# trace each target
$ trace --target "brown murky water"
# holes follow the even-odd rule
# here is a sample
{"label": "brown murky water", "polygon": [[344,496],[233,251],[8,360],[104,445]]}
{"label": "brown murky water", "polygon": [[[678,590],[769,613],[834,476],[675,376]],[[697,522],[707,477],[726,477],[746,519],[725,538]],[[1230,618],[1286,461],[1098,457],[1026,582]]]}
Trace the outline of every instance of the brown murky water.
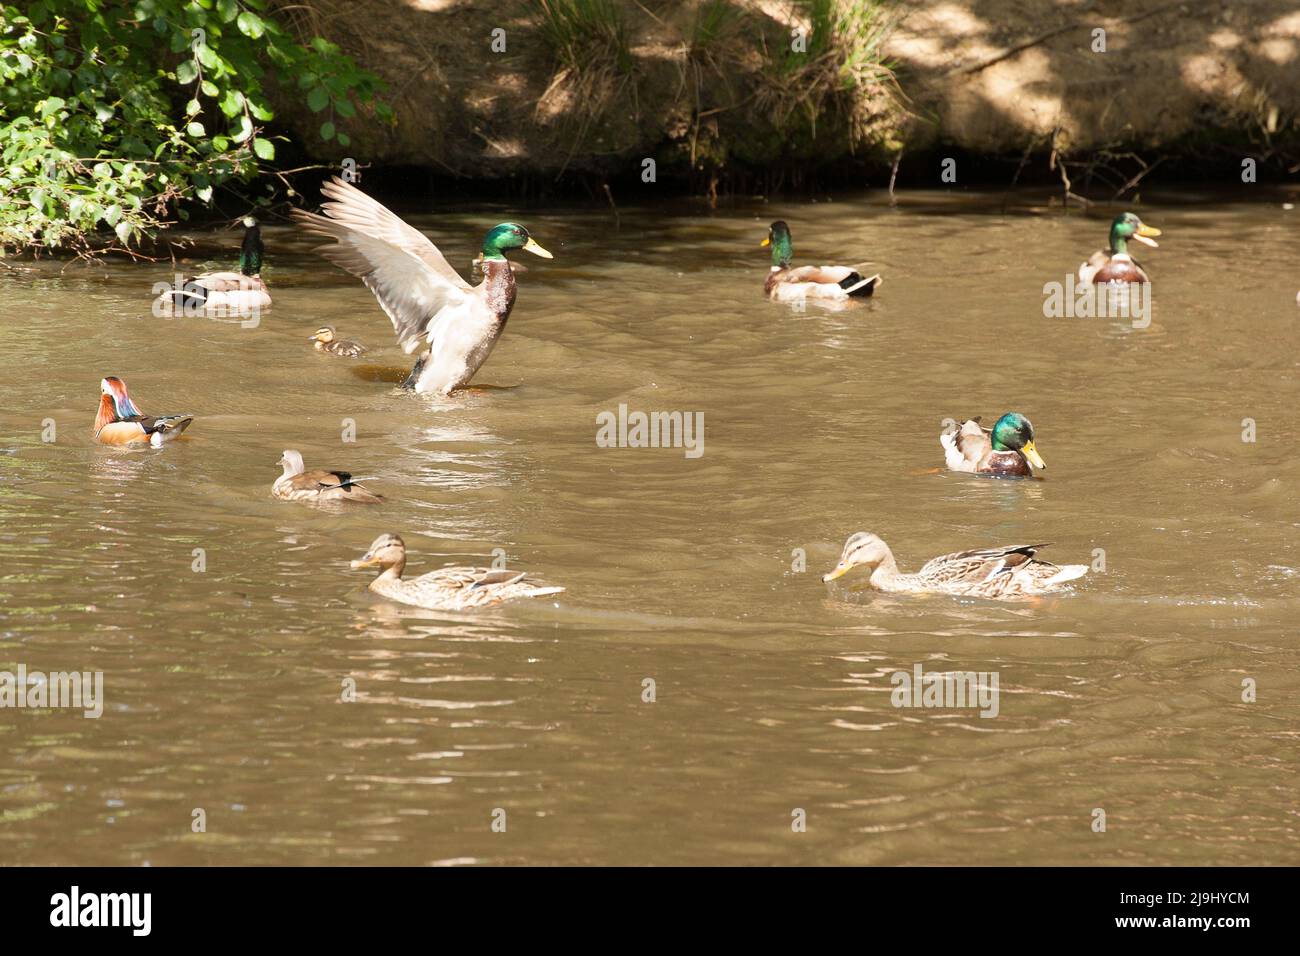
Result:
{"label": "brown murky water", "polygon": [[[257,327],[150,316],[149,291],[167,265],[0,269],[6,314],[0,444],[0,670],[104,672],[104,713],[0,709],[0,858],[9,863],[1106,864],[1299,863],[1300,542],[1296,509],[1297,211],[1202,201],[1140,207],[1166,238],[1140,256],[1156,278],[1153,324],[1043,317],[1043,282],[1061,279],[1105,239],[1105,219],[912,194],[893,210],[883,201],[621,210],[621,229],[603,211],[514,212],[557,257],[528,261],[508,333],[475,382],[499,387],[443,399],[415,397],[354,373],[360,364],[405,365],[386,320],[362,285],[317,260],[287,229],[267,228],[274,307]],[[1106,563],[1073,594],[1028,605],[879,595],[819,583],[850,531],[877,531],[909,569],[946,550],[1050,540],[1049,560]],[[506,552],[512,564],[569,589],[557,598],[455,616],[372,600],[347,562],[390,529],[406,536],[413,573]],[[796,311],[761,299],[767,221],[791,222],[799,261],[874,258],[887,279],[877,300],[846,312]],[[1015,408],[1032,418],[1048,468],[1042,482],[999,482],[937,472],[942,420]],[[89,442],[100,377],[120,374],[146,412],[193,412],[187,440],[160,451],[113,451]],[[310,467],[349,468],[392,499],[382,510],[331,512],[268,497],[282,449],[301,449]],[[926,668],[998,673],[999,713],[891,706],[891,673]],[[704,413],[705,451],[596,447],[596,415],[618,408]],[[459,267],[507,209],[417,218]],[[304,339],[327,321],[376,350],[361,364],[314,354]],[[194,809],[206,811],[206,833],[191,832]]]}

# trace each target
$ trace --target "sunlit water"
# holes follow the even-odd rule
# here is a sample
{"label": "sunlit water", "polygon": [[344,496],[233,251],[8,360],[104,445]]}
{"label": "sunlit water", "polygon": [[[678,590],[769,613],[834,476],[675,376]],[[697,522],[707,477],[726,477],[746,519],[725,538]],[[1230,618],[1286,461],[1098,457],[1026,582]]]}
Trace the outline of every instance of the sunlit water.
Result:
{"label": "sunlit water", "polygon": [[[6,317],[0,419],[0,669],[103,671],[107,703],[98,721],[67,711],[0,710],[0,858],[9,863],[850,863],[1298,863],[1300,543],[1296,525],[1297,211],[1185,201],[1140,209],[1166,236],[1139,256],[1155,279],[1153,324],[1043,317],[1043,290],[1103,243],[1111,210],[1095,218],[918,195],[868,201],[619,210],[473,210],[415,219],[461,267],[492,222],[520,217],[557,258],[528,261],[507,333],[470,392],[444,399],[403,394],[363,369],[408,366],[372,296],[285,228],[266,228],[274,307],[257,327],[150,316],[150,290],[171,265],[21,265],[0,271]],[[1046,541],[1048,560],[1106,564],[1072,595],[1016,604],[874,595],[855,574],[828,589],[819,579],[853,530],[880,533],[906,570],[951,549]],[[405,535],[413,574],[453,562],[490,563],[495,549],[565,594],[462,615],[418,611],[371,597],[348,563],[384,530]],[[846,311],[796,311],[762,299],[767,221],[790,221],[800,262],[875,260],[886,281],[875,301]],[[939,472],[941,422],[1017,409],[1034,420],[1046,480],[1001,482]],[[89,440],[101,376],[121,375],[146,413],[193,412],[186,439],[159,452],[100,448]],[[382,509],[332,512],[269,498],[282,449],[299,448],[310,467],[348,468],[391,499]],[[915,666],[999,674],[1000,712],[892,707],[890,674]],[[705,451],[596,447],[596,415],[618,408],[704,413]],[[359,362],[314,354],[305,338],[326,322],[374,350]],[[238,234],[203,237],[209,266],[232,261]]]}

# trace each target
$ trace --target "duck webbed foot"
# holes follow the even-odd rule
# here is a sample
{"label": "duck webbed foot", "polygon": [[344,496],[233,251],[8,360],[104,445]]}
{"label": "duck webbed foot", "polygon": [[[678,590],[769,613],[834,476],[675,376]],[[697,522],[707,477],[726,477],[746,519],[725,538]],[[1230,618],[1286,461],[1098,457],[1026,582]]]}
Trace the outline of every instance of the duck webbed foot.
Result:
{"label": "duck webbed foot", "polygon": [[404,380],[400,383],[399,387],[403,389],[414,391],[421,374],[428,358],[427,353],[418,359],[411,371]]}

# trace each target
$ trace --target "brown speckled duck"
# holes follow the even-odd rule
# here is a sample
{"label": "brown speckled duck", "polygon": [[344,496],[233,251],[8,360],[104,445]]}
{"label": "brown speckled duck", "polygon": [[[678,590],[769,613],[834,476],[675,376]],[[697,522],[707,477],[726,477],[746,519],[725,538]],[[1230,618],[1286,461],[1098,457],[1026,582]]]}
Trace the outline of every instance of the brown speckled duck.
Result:
{"label": "brown speckled duck", "polygon": [[295,450],[285,450],[279,462],[283,469],[282,475],[272,484],[272,496],[280,500],[345,502],[371,504],[383,503],[383,497],[373,493],[354,480],[351,474],[343,471],[305,470],[301,454]]}

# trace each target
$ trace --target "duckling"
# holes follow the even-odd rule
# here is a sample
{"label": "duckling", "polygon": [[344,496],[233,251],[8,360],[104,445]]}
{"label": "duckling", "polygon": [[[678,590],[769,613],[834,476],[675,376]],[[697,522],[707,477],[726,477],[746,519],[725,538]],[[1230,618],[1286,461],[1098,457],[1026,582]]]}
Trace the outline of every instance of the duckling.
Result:
{"label": "duckling", "polygon": [[353,479],[350,473],[341,471],[305,470],[301,454],[295,450],[285,450],[279,462],[283,469],[283,474],[272,484],[272,497],[283,500],[310,501],[335,501],[359,503],[382,503],[385,498],[371,492]]}
{"label": "duckling", "polygon": [[395,534],[384,534],[377,537],[363,557],[350,562],[352,570],[378,565],[383,570],[369,585],[370,590],[396,601],[432,610],[460,610],[501,603],[514,598],[535,597],[563,592],[563,587],[536,586],[524,582],[524,572],[467,567],[448,566],[408,580],[401,577],[406,561],[406,549],[402,538]]}
{"label": "duckling", "polygon": [[791,232],[784,220],[771,223],[768,236],[759,245],[771,248],[771,267],[763,288],[769,298],[782,302],[801,301],[809,298],[837,300],[870,297],[882,280],[879,274],[867,275],[865,266],[808,266],[791,268],[793,250]]}
{"label": "duckling", "polygon": [[1030,466],[1043,469],[1047,466],[1035,447],[1035,438],[1032,423],[1020,413],[1008,412],[999,419],[991,430],[981,428],[979,417],[964,422],[958,429],[942,432],[938,438],[945,451],[945,459],[949,470],[1003,477],[1029,477],[1032,473]]}
{"label": "duckling", "polygon": [[1044,544],[979,549],[948,554],[932,559],[914,574],[900,573],[891,550],[877,535],[867,532],[857,532],[848,538],[837,566],[823,577],[824,582],[833,581],[859,565],[871,568],[869,583],[872,588],[885,592],[941,594],[998,599],[1034,596],[1059,590],[1061,586],[1088,573],[1088,565],[1058,566],[1034,559],[1035,552]]}
{"label": "duckling", "polygon": [[242,220],[245,232],[241,248],[238,272],[229,271],[204,273],[184,280],[181,288],[164,292],[159,298],[159,302],[190,311],[222,308],[238,312],[266,308],[271,305],[271,298],[260,275],[264,257],[264,249],[257,220],[250,215]]}
{"label": "duckling", "polygon": [[336,330],[328,325],[317,330],[309,339],[313,343],[316,350],[343,357],[357,357],[368,351],[366,347],[355,341],[336,339]]}
{"label": "duckling", "polygon": [[1149,281],[1148,275],[1136,261],[1127,253],[1127,240],[1134,239],[1152,247],[1159,247],[1153,238],[1162,235],[1160,230],[1143,223],[1138,216],[1130,212],[1124,212],[1113,220],[1110,232],[1109,251],[1097,251],[1078,267],[1078,279],[1085,284],[1124,283],[1144,283]]}
{"label": "duckling", "polygon": [[144,416],[129,397],[124,381],[114,375],[101,379],[101,397],[94,426],[94,440],[106,445],[122,445],[146,443],[158,448],[182,434],[192,421],[193,415]]}

